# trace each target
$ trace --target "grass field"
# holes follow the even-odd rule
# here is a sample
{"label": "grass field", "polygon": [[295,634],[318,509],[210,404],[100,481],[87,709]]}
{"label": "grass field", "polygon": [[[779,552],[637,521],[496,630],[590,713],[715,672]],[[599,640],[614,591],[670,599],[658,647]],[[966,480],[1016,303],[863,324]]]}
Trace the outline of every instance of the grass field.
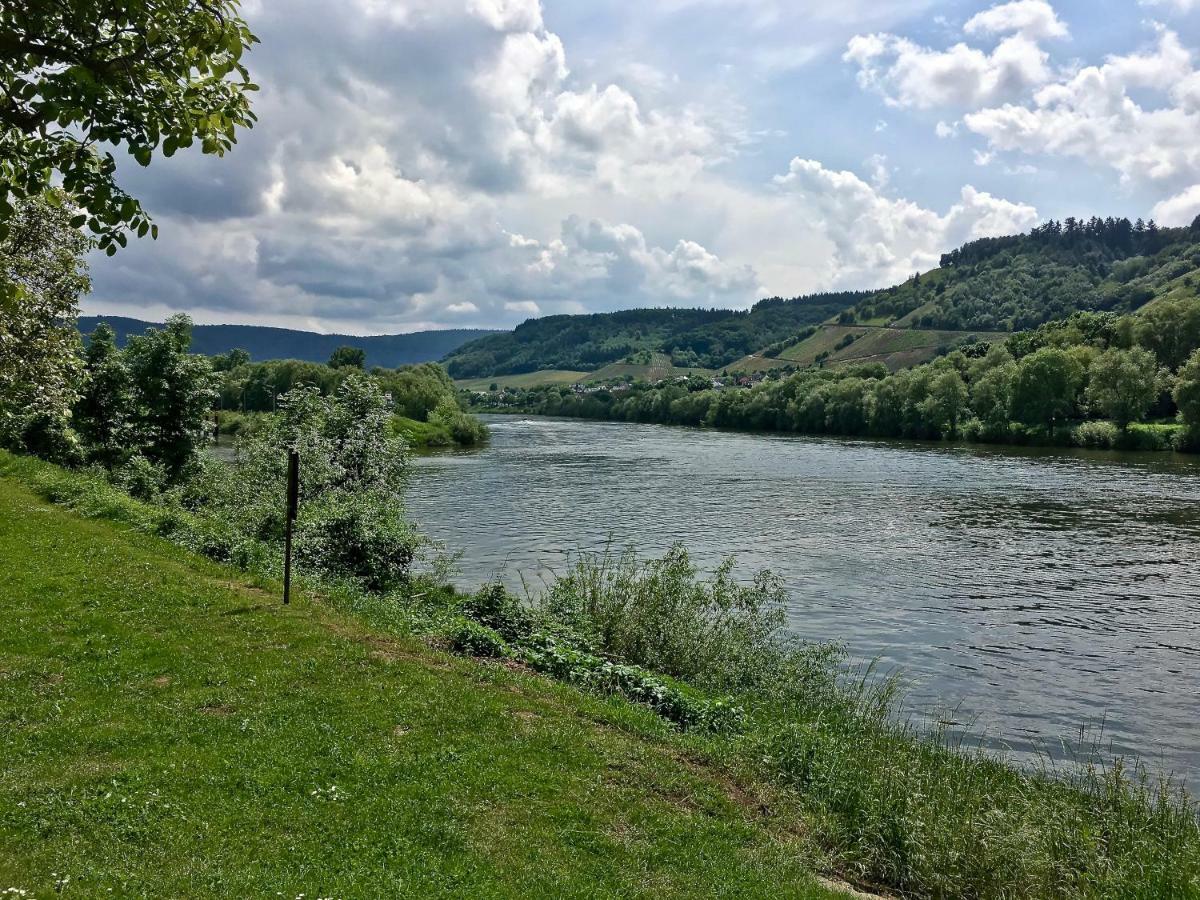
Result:
{"label": "grass field", "polygon": [[795,836],[799,826],[689,755],[686,743],[649,712],[622,702],[594,699],[508,667],[458,659],[403,635],[373,629],[309,596],[283,609],[276,590],[145,535],[48,505],[11,480],[0,483],[0,741],[0,896],[65,897],[837,897],[809,877]]}

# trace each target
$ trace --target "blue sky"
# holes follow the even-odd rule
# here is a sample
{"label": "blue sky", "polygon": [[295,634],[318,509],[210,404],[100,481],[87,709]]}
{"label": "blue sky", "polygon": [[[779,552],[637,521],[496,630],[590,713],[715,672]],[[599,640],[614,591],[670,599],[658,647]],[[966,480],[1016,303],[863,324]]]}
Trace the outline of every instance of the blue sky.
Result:
{"label": "blue sky", "polygon": [[530,316],[654,305],[745,307],[761,296],[886,285],[934,264],[941,252],[975,237],[1022,230],[1047,218],[1091,214],[1141,216],[1179,225],[1200,213],[1200,0],[980,2],[751,0],[345,0],[251,0],[244,12],[263,42],[250,57],[261,124],[223,161],[185,155],[121,172],[162,226],[162,238],[93,262],[95,290],[85,309],[155,318],[183,309],[202,322],[245,322],[367,333],[464,326],[509,327]]}

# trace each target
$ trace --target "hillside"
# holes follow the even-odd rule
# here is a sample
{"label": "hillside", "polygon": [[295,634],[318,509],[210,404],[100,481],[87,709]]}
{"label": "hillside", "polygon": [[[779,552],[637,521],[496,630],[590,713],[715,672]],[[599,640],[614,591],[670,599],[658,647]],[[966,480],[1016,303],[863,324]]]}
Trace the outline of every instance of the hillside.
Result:
{"label": "hillside", "polygon": [[726,777],[687,757],[685,747],[636,707],[582,695],[531,674],[453,657],[412,638],[380,632],[307,596],[283,609],[276,591],[154,539],[49,506],[12,481],[0,477],[0,554],[11,562],[0,576],[0,753],[0,882],[14,897],[73,896],[503,897],[550,896],[695,897],[719,885],[733,896],[837,897],[805,871],[791,832]]}
{"label": "hillside", "polygon": [[[210,356],[226,353],[234,349],[245,349],[254,360],[295,359],[312,362],[326,362],[338,346],[351,346],[365,349],[367,365],[393,368],[403,365],[437,361],[464,344],[493,333],[485,330],[466,329],[427,331],[393,335],[361,336],[326,334],[263,326],[233,325],[194,325],[192,343],[194,352]],[[160,327],[153,323],[117,316],[84,316],[79,319],[79,329],[87,335],[102,321],[109,323],[117,333],[119,344],[123,345],[129,335],[143,333],[147,327]]]}
{"label": "hillside", "polygon": [[816,365],[833,366],[880,362],[893,372],[929,361],[940,354],[965,343],[985,342],[990,343],[1004,340],[1010,332],[965,332],[934,329],[894,328],[876,325],[821,325],[798,342],[785,347],[771,355],[755,354],[729,365],[729,371],[751,373],[788,368],[805,368]]}
{"label": "hillside", "polygon": [[462,346],[444,360],[453,376],[474,388],[504,375],[525,375],[520,387],[567,380],[559,376],[543,379],[531,374],[545,369],[589,373],[573,379],[582,382],[625,375],[652,380],[691,369],[751,373],[776,369],[857,362],[882,362],[894,371],[930,360],[942,351],[972,340],[989,341],[1085,310],[1129,312],[1160,299],[1195,298],[1200,282],[1200,219],[1190,227],[1163,228],[1123,219],[1050,222],[1026,234],[973,241],[941,257],[941,267],[884,290],[813,295],[792,300],[767,299],[748,312],[704,310],[638,310],[583,316],[558,316],[525,322],[513,332],[490,336]]}
{"label": "hillside", "polygon": [[799,330],[835,315],[866,295],[858,293],[816,295],[786,300],[777,297],[761,301],[748,311],[684,309],[641,309],[602,314],[546,317],[527,321],[510,333],[490,335],[459,348],[447,356],[444,363],[455,379],[472,379],[533,372],[545,369],[591,372],[642,353],[668,355],[674,367],[718,369],[759,348],[793,337]]}
{"label": "hillside", "polygon": [[942,256],[940,268],[866,297],[838,319],[839,324],[870,324],[966,331],[1022,331],[1084,310],[1130,312],[1159,297],[1182,299],[1195,296],[1200,282],[1200,217],[1188,228],[1164,228],[1112,218],[1104,220],[1049,222],[1027,234],[977,240]]}

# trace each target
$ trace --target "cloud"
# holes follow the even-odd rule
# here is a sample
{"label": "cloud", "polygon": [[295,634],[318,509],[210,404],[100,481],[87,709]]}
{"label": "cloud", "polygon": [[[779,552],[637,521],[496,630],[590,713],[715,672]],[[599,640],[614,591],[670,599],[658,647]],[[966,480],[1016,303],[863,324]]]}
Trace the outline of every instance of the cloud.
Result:
{"label": "cloud", "polygon": [[1012,2],[997,5],[975,15],[964,24],[964,32],[970,35],[985,34],[1018,34],[1033,40],[1053,38],[1065,38],[1069,36],[1068,28],[1058,17],[1052,6],[1043,0],[1016,0]]}
{"label": "cloud", "polygon": [[1176,195],[1160,202],[1155,206],[1153,212],[1154,218],[1164,225],[1173,226],[1187,225],[1194,221],[1200,214],[1200,183],[1190,187]]}
{"label": "cloud", "polygon": [[[320,0],[280,0],[246,8],[263,42],[251,55],[260,123],[225,160],[188,153],[120,173],[162,225],[162,240],[141,242],[93,267],[96,288],[88,310],[148,316],[183,308],[204,321],[256,322],[362,333],[444,326],[511,326],[529,316],[648,306],[746,307],[763,294],[794,295],[833,286],[877,286],[929,264],[966,235],[1026,223],[1028,209],[967,188],[944,215],[883,194],[896,170],[880,154],[867,159],[867,180],[825,169],[779,182],[733,172],[752,138],[725,94],[719,103],[647,65],[610,79],[577,74],[561,37],[548,28],[538,0],[349,0],[336,8]],[[752,0],[676,0],[678,15],[728,15],[730,2],[789,26],[792,4]],[[848,18],[878,23],[879,5],[849,0]],[[813,3],[813,14],[832,29],[827,7]],[[1045,33],[1046,23],[1012,26]],[[867,236],[865,249],[854,246],[856,230]]]}
{"label": "cloud", "polygon": [[[994,150],[1079,158],[1113,168],[1125,183],[1145,183],[1173,193],[1200,180],[1200,84],[1200,75],[1193,69],[1191,52],[1183,47],[1176,33],[1159,26],[1157,43],[1147,52],[1109,57],[1103,65],[1084,67],[1070,77],[1038,89],[1030,101],[980,109],[962,117],[967,130],[983,137]],[[1134,98],[1157,95],[1160,105],[1148,107]]]}
{"label": "cloud", "polygon": [[1200,8],[1200,0],[1138,0],[1141,6],[1153,8],[1161,8],[1165,7],[1180,13],[1188,13],[1195,9]]}
{"label": "cloud", "polygon": [[836,283],[847,285],[889,285],[914,273],[936,266],[942,251],[980,237],[1009,234],[1025,230],[1038,222],[1038,211],[1031,206],[1005,201],[968,185],[961,189],[959,200],[942,216],[909,200],[889,198],[851,172],[830,170],[815,160],[795,158],[786,174],[776,177],[776,184],[789,195],[797,196],[819,216],[822,229],[835,247],[835,258],[831,263]]}
{"label": "cloud", "polygon": [[945,50],[934,50],[892,33],[858,34],[850,40],[842,59],[857,65],[860,86],[879,93],[890,106],[924,109],[947,106],[969,108],[1019,96],[1028,88],[1049,82],[1054,76],[1047,52],[1038,44],[1042,39],[1067,37],[1068,31],[1050,6],[1041,0],[1021,0],[997,5],[969,19],[964,30],[971,35],[1004,35],[990,52],[959,42]]}

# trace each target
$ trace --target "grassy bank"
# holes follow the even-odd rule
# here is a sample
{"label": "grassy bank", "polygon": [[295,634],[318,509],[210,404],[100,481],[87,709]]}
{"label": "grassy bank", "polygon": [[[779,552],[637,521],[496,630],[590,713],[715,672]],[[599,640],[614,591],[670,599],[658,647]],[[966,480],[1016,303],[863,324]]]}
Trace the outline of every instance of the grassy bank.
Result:
{"label": "grassy bank", "polygon": [[456,658],[409,637],[367,626],[309,596],[284,610],[272,584],[255,583],[152,537],[50,506],[10,479],[0,482],[0,616],[0,757],[0,887],[36,896],[451,896],[837,896],[811,880],[787,819],[763,815],[734,782],[697,762],[657,717],[631,704],[594,699],[529,674]]}
{"label": "grassy bank", "polygon": [[[727,571],[702,581],[678,552],[658,562],[584,558],[528,607],[492,590],[468,598],[425,583],[386,596],[316,585],[302,604],[283,612],[268,581],[248,589],[239,577],[138,532],[167,535],[199,550],[218,545],[185,513],[140,504],[98,482],[33,460],[0,454],[0,552],[17,563],[0,577],[4,619],[17,624],[0,642],[0,682],[13,742],[4,752],[23,763],[0,786],[25,808],[0,801],[0,876],[35,871],[91,870],[85,859],[115,860],[105,872],[134,871],[149,885],[151,866],[180,841],[198,840],[235,884],[252,893],[269,874],[287,889],[370,894],[352,883],[397,893],[387,868],[399,865],[413,894],[544,895],[806,895],[806,871],[831,871],[918,897],[1200,897],[1200,831],[1194,807],[1139,770],[1098,757],[1088,766],[1056,772],[1023,770],[989,756],[948,748],[940,737],[904,725],[885,684],[835,682],[836,654],[791,643],[779,630],[778,587],[767,578],[740,588]],[[160,782],[201,763],[178,748],[216,726],[194,804],[172,787],[161,831],[124,833],[84,808],[114,784],[166,791]],[[420,731],[420,752],[395,769],[387,739]],[[233,836],[258,822],[269,864],[238,850]],[[78,820],[117,849],[75,847],[66,835]],[[86,515],[134,527],[124,531],[40,505],[25,488]],[[421,844],[419,821],[451,822],[446,843]],[[280,833],[288,816],[321,834],[290,843]],[[152,689],[164,677],[193,691],[169,703]],[[324,805],[334,784],[351,806],[330,822]],[[50,796],[27,815],[26,783]],[[315,860],[275,857],[308,841]],[[52,779],[83,767],[82,788]],[[146,794],[113,792],[160,814]],[[543,730],[533,745],[522,730],[530,721]],[[339,856],[315,847],[321,838],[344,849]],[[92,691],[75,702],[62,685]],[[406,868],[420,846],[420,869]]]}

